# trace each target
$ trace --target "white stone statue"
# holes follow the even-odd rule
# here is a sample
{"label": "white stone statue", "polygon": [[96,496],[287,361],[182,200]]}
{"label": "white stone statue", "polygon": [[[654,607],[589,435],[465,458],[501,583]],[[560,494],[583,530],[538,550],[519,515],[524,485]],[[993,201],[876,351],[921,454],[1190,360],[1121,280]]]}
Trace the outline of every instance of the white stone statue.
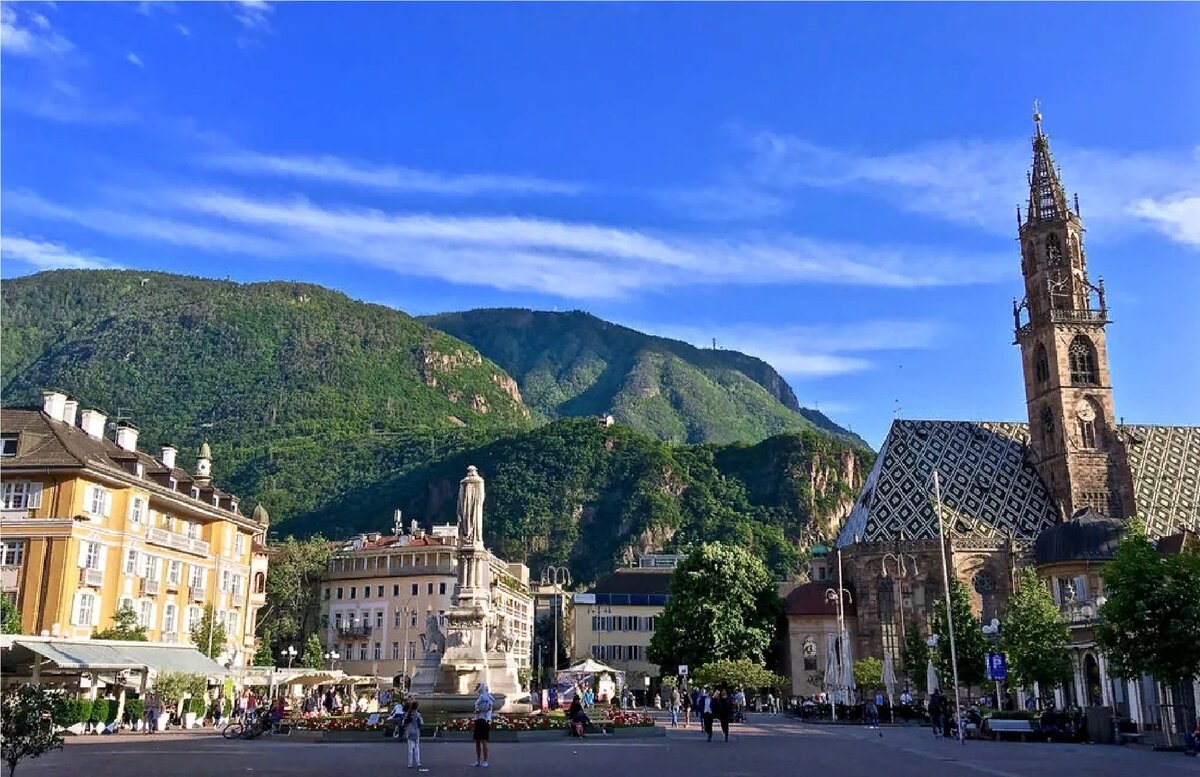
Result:
{"label": "white stone statue", "polygon": [[482,544],[483,509],[485,497],[484,480],[478,474],[475,466],[469,466],[466,475],[460,483],[457,511],[459,537],[463,544]]}
{"label": "white stone statue", "polygon": [[442,619],[438,614],[431,611],[426,614],[426,631],[421,636],[424,650],[427,654],[436,653],[444,653],[446,648],[446,638],[442,628]]}

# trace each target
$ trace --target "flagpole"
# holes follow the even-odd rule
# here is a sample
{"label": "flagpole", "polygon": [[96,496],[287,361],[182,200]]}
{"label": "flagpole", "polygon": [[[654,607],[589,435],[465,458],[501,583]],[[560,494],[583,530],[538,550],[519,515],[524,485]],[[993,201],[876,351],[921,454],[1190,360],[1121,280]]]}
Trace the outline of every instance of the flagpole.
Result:
{"label": "flagpole", "polygon": [[939,472],[935,469],[933,473],[933,482],[939,530],[939,541],[945,590],[946,610],[950,644],[955,700],[956,728],[960,744],[964,744],[958,672],[949,576],[946,553],[940,489]]}

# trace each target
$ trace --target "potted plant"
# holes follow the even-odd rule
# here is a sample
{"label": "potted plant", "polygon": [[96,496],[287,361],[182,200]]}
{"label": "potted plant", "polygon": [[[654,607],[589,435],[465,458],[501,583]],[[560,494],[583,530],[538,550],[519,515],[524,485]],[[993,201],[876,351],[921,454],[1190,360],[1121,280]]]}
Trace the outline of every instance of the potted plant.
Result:
{"label": "potted plant", "polygon": [[143,720],[145,711],[145,702],[141,699],[131,699],[126,702],[125,707],[125,722],[129,725],[130,729],[135,731],[140,729],[143,724]]}
{"label": "potted plant", "polygon": [[205,710],[205,701],[203,697],[193,696],[185,700],[183,707],[184,711],[183,716],[183,728],[189,729],[198,727],[197,720],[202,720]]}

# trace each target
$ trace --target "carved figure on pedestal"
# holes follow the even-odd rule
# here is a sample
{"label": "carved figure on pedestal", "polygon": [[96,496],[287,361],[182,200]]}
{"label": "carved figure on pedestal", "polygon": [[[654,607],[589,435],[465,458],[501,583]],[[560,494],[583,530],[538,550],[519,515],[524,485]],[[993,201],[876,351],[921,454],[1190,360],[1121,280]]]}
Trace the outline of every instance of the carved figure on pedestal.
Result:
{"label": "carved figure on pedestal", "polygon": [[446,648],[446,638],[443,628],[443,617],[431,611],[426,614],[426,632],[420,636],[425,654],[438,653],[444,653]]}
{"label": "carved figure on pedestal", "polygon": [[463,544],[482,544],[482,535],[483,508],[485,499],[484,481],[478,474],[476,466],[469,466],[466,477],[461,480],[458,501],[458,516],[459,537]]}

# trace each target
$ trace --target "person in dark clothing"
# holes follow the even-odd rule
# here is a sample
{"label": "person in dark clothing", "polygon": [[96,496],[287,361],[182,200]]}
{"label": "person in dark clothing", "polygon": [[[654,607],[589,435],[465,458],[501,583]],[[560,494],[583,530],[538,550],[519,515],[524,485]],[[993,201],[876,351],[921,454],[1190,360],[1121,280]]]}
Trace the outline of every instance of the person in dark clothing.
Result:
{"label": "person in dark clothing", "polygon": [[942,738],[944,722],[945,702],[939,690],[935,689],[928,699],[928,709],[933,733],[935,738]]}
{"label": "person in dark clothing", "polygon": [[724,741],[728,742],[729,738],[729,734],[730,722],[733,715],[733,703],[727,691],[723,690],[718,693],[713,704],[714,714],[718,721],[724,737]]}
{"label": "person in dark clothing", "polygon": [[590,721],[578,696],[576,696],[571,703],[568,713],[568,719],[569,719],[573,736],[581,738],[585,738],[585,731],[586,727]]}
{"label": "person in dark clothing", "polygon": [[698,694],[697,708],[701,715],[703,729],[707,737],[707,741],[711,741],[713,732],[714,709],[713,706],[714,700],[707,690],[703,690]]}

